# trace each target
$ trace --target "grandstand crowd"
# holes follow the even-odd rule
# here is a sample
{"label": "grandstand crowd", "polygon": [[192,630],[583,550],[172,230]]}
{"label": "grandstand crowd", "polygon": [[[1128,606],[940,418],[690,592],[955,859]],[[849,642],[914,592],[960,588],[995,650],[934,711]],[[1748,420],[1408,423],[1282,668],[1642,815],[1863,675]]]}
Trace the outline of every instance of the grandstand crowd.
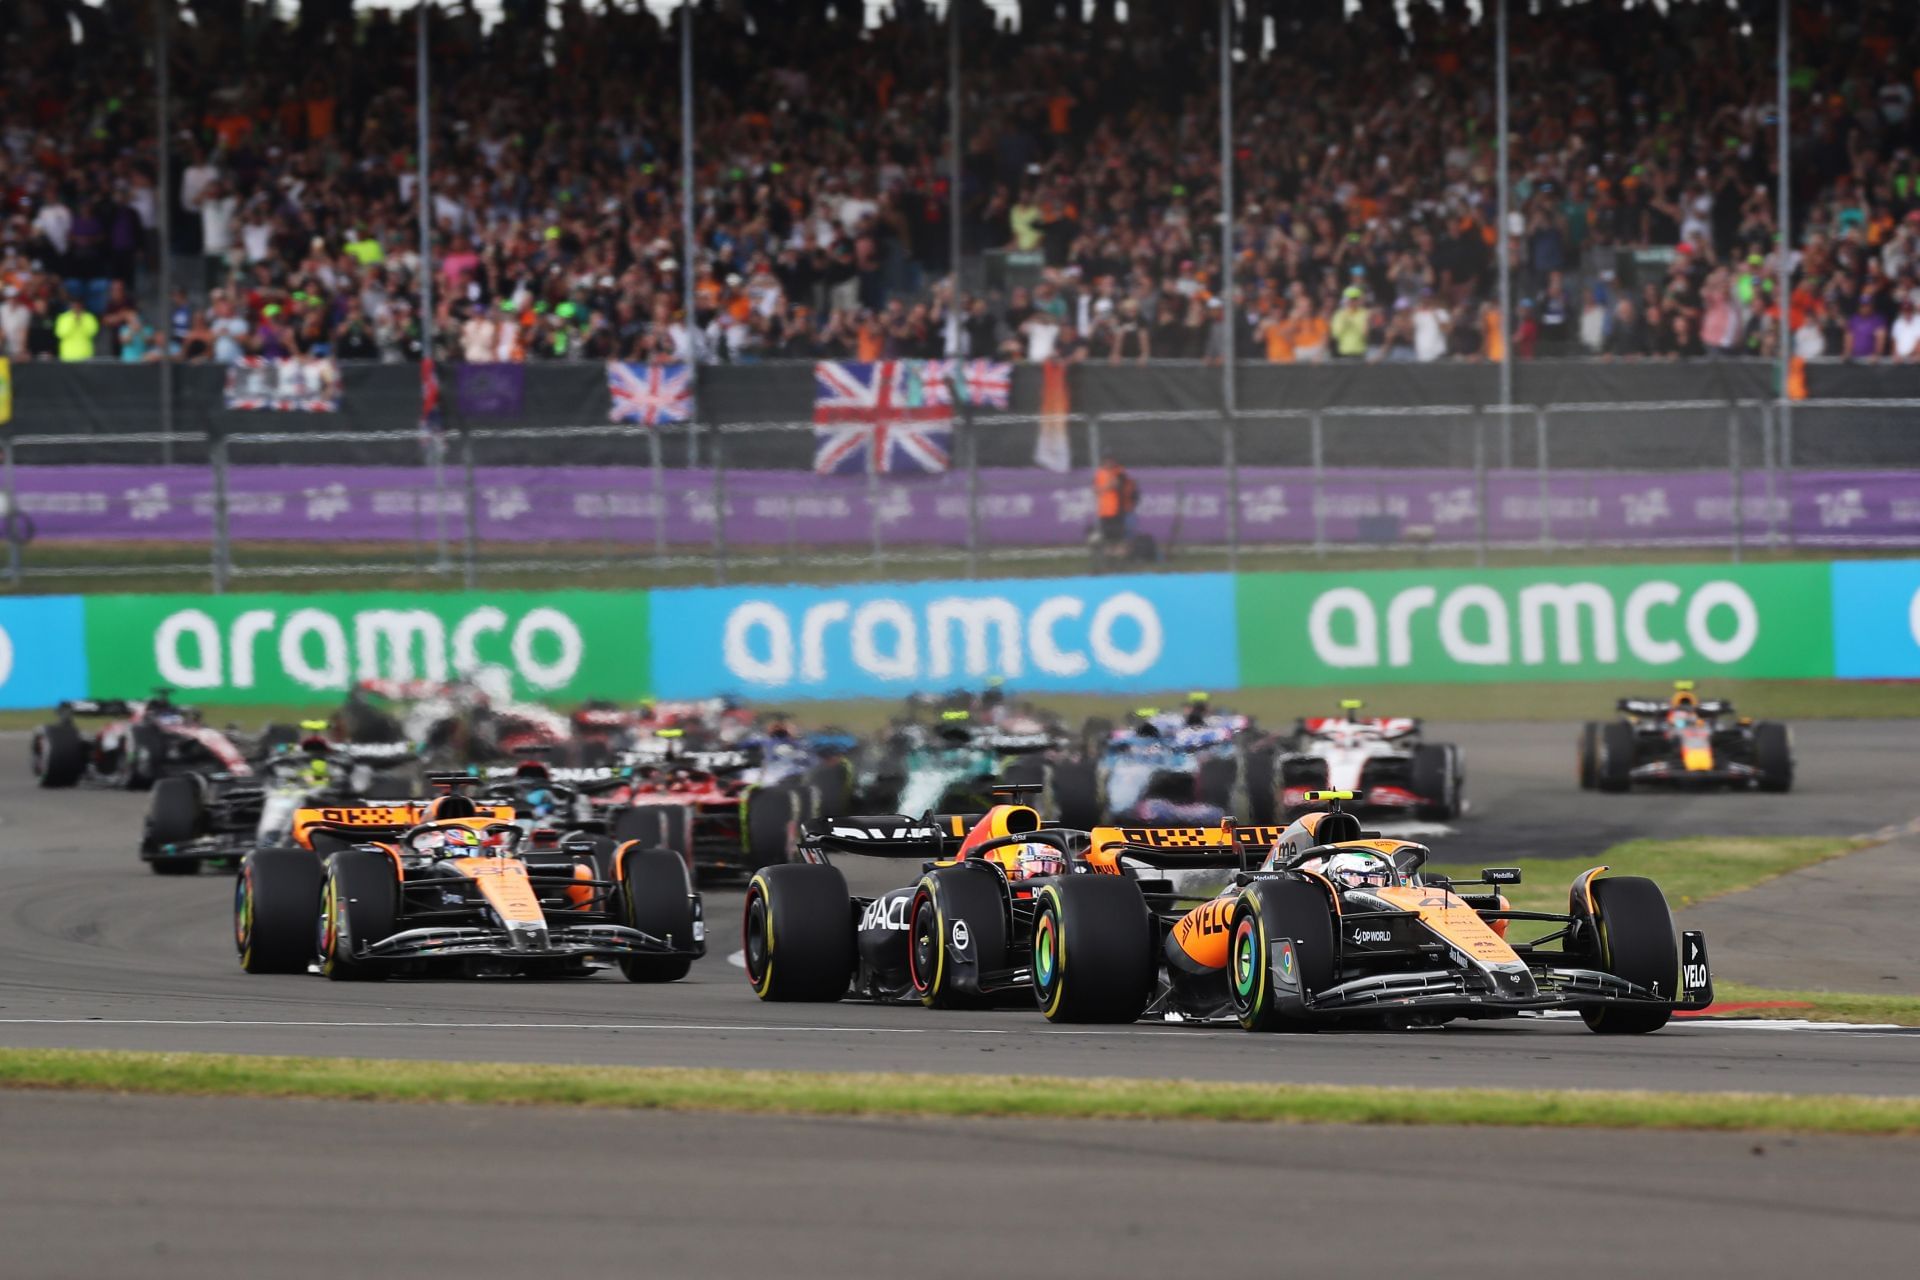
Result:
{"label": "grandstand crowd", "polygon": [[[410,17],[309,0],[289,20],[243,0],[185,0],[171,29],[170,244],[159,244],[150,0],[26,0],[0,34],[0,352],[15,359],[208,361],[304,354],[399,362],[423,355],[420,274],[430,268],[435,355],[463,360],[882,358],[942,355],[955,331],[965,353],[1025,360],[1218,359],[1229,335],[1222,297],[1215,7],[1165,0],[1023,3],[1018,32],[966,2],[961,239],[978,272],[957,304],[949,292],[946,33],[921,0],[900,0],[875,28],[849,0],[737,0],[702,5],[696,23],[698,254],[686,261],[679,209],[678,45],[646,7],[513,0],[490,29],[463,3],[432,17],[432,262],[418,256],[414,39]],[[1236,351],[1268,361],[1494,359],[1581,355],[1628,360],[1774,354],[1778,255],[1772,34],[1720,5],[1515,8],[1512,43],[1512,318],[1497,313],[1492,39],[1461,7],[1366,5],[1249,0],[1236,73]],[[1920,6],[1909,0],[1802,0],[1794,6],[1789,316],[1796,355],[1920,361]],[[173,254],[173,295],[157,296],[160,253]],[[681,305],[688,270],[697,300],[691,328]]]}

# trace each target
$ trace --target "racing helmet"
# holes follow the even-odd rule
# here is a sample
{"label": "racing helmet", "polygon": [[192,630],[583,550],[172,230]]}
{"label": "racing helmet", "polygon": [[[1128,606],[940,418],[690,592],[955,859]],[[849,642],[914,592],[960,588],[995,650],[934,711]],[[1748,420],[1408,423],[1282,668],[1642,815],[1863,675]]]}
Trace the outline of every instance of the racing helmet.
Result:
{"label": "racing helmet", "polygon": [[1029,843],[1018,846],[1013,852],[1014,856],[1006,861],[1007,877],[1010,881],[1061,875],[1067,871],[1066,861],[1060,851],[1051,845],[1040,843]]}
{"label": "racing helmet", "polygon": [[540,787],[527,792],[524,798],[524,804],[531,815],[537,818],[547,818],[559,811],[560,805],[559,799],[554,792],[544,787]]}
{"label": "racing helmet", "polygon": [[1326,859],[1321,870],[1326,879],[1345,889],[1382,888],[1391,886],[1395,879],[1395,873],[1390,864],[1383,859],[1355,853],[1336,853]]}
{"label": "racing helmet", "polygon": [[517,781],[551,782],[551,771],[545,763],[536,759],[522,760],[515,768],[514,776]]}

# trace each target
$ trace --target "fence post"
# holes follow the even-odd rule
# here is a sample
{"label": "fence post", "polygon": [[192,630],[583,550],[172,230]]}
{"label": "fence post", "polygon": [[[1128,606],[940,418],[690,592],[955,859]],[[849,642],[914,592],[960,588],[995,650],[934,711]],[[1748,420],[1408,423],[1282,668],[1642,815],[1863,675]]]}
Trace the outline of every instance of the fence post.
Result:
{"label": "fence post", "polygon": [[1222,456],[1226,482],[1227,504],[1228,571],[1237,573],[1239,569],[1240,517],[1239,484],[1235,434],[1237,423],[1237,414],[1228,408],[1224,420]]}
{"label": "fence post", "polygon": [[446,573],[451,566],[447,525],[445,469],[446,447],[446,434],[444,428],[433,433],[430,442],[434,489],[436,558],[434,573]]}
{"label": "fence post", "polygon": [[966,542],[968,578],[978,577],[978,566],[980,517],[979,508],[980,496],[979,487],[978,428],[969,406],[963,401],[961,419],[967,465],[968,516]]}
{"label": "fence post", "polygon": [[1504,404],[1500,407],[1501,423],[1500,456],[1500,465],[1502,470],[1511,470],[1513,465],[1512,414],[1514,405]]}
{"label": "fence post", "polygon": [[647,429],[652,484],[654,500],[654,556],[657,569],[664,560],[666,545],[666,503],[664,489],[662,446],[660,435],[661,426]]}
{"label": "fence post", "polygon": [[463,448],[463,586],[471,591],[477,587],[478,519],[478,492],[472,426],[463,426],[461,436]]}
{"label": "fence post", "polygon": [[1553,547],[1550,514],[1549,432],[1546,408],[1535,406],[1536,445],[1540,507],[1540,545],[1544,550]]}
{"label": "fence post", "polygon": [[23,577],[22,554],[23,518],[19,511],[16,489],[14,444],[10,434],[0,432],[0,459],[4,459],[4,528],[8,549],[8,579],[17,585]]}
{"label": "fence post", "polygon": [[211,454],[214,490],[213,518],[214,522],[211,573],[214,594],[222,594],[226,589],[230,565],[228,494],[228,440],[224,434],[214,441]]}
{"label": "fence post", "polygon": [[1796,525],[1794,517],[1793,458],[1793,417],[1790,401],[1782,387],[1779,402],[1777,463],[1780,474],[1780,481],[1786,495],[1788,516],[1785,540],[1789,548],[1796,542]]}
{"label": "fence post", "polygon": [[723,435],[719,423],[714,423],[709,427],[712,437],[712,494],[714,529],[713,538],[714,543],[715,579],[718,584],[725,584],[727,580],[726,497],[724,462]]}
{"label": "fence post", "polygon": [[1740,415],[1737,401],[1730,401],[1728,419],[1729,466],[1731,475],[1733,535],[1732,546],[1732,561],[1738,564],[1742,559],[1744,535],[1743,488],[1740,437]]}
{"label": "fence post", "polygon": [[1768,401],[1761,400],[1754,402],[1760,416],[1763,459],[1762,463],[1766,517],[1766,546],[1771,549],[1778,545],[1777,491],[1777,456],[1773,431],[1774,417]]}
{"label": "fence post", "polygon": [[[1475,414],[1475,425],[1473,446],[1476,536],[1476,566],[1485,567],[1487,555],[1487,485],[1485,413]],[[1510,415],[1502,412],[1503,429],[1510,421]]]}
{"label": "fence post", "polygon": [[1324,479],[1324,428],[1322,411],[1315,409],[1310,414],[1311,503],[1313,526],[1313,548],[1316,555],[1324,557],[1326,549],[1323,493]]}
{"label": "fence post", "polygon": [[875,448],[877,440],[869,447],[867,477],[867,498],[869,509],[871,548],[871,561],[877,573],[884,564],[883,538],[880,517],[879,472],[880,459]]}

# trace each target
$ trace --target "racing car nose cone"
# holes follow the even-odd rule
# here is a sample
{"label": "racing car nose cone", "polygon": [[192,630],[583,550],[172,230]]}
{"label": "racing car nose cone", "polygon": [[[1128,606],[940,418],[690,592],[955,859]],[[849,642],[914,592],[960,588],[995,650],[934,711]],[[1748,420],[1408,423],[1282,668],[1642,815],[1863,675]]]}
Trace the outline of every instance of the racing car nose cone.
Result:
{"label": "racing car nose cone", "polygon": [[508,936],[512,948],[519,952],[545,952],[551,949],[548,931],[544,925],[516,925],[508,928]]}

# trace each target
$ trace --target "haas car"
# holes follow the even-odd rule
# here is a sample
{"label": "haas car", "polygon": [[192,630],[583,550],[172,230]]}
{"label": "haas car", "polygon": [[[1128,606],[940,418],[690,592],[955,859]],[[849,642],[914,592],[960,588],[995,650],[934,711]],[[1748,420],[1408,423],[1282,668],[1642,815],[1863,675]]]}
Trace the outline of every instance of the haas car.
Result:
{"label": "haas car", "polygon": [[[31,747],[32,770],[42,788],[65,788],[88,783],[144,791],[162,779],[214,771],[242,777],[252,771],[245,749],[231,735],[204,724],[199,709],[173,704],[166,690],[158,690],[150,700],[72,700],[58,704],[55,720],[34,731]],[[81,726],[81,720],[105,720],[104,724],[92,729]]]}
{"label": "haas car", "polygon": [[1417,718],[1360,716],[1361,700],[1341,700],[1338,716],[1298,719],[1289,750],[1282,755],[1278,764],[1283,815],[1290,819],[1307,810],[1314,792],[1334,790],[1354,795],[1353,809],[1371,816],[1410,815],[1424,821],[1445,821],[1461,815],[1465,807],[1463,759],[1457,745],[1424,741],[1422,723]]}
{"label": "haas car", "polygon": [[[847,819],[810,828],[812,862],[765,869],[748,889],[744,937],[748,976],[761,999],[834,1000],[849,997],[939,1005],[1035,1000],[1049,1021],[1126,1023],[1145,1017],[1277,1031],[1332,1025],[1408,1027],[1572,1009],[1597,1033],[1642,1033],[1664,1026],[1673,1011],[1704,1008],[1713,1000],[1705,943],[1698,931],[1676,935],[1667,903],[1653,882],[1590,869],[1573,880],[1567,913],[1513,911],[1496,887],[1520,879],[1514,869],[1490,869],[1475,883],[1424,874],[1425,847],[1368,833],[1331,792],[1332,807],[1304,815],[1287,827],[1101,827],[1087,833],[1045,826],[1027,805],[998,805],[961,837],[954,817]],[[823,854],[852,848],[901,856],[931,855],[917,884],[873,899],[848,898],[844,879]],[[1176,874],[1205,870],[1232,874],[1220,891],[1197,896],[1177,887]]]}
{"label": "haas car", "polygon": [[1578,774],[1582,788],[1622,793],[1637,785],[1789,791],[1793,783],[1794,759],[1790,730],[1784,724],[1741,718],[1727,700],[1699,700],[1692,681],[1677,681],[1669,699],[1622,698],[1617,704],[1618,718],[1607,723],[1588,722],[1583,728],[1579,751]]}
{"label": "haas car", "polygon": [[583,976],[617,965],[632,982],[677,981],[705,951],[702,905],[681,856],[672,851],[584,835],[534,850],[509,806],[478,805],[466,795],[451,792],[427,804],[303,809],[295,815],[291,846],[256,850],[243,859],[234,897],[234,934],[242,968],[251,973],[319,973],[336,980],[415,976]]}

